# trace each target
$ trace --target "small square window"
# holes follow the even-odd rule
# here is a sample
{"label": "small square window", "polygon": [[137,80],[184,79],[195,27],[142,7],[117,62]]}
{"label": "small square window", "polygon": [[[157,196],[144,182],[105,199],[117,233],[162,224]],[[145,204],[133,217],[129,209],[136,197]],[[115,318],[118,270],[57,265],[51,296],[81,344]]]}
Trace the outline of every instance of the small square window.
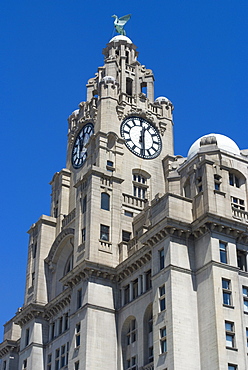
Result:
{"label": "small square window", "polygon": [[228,370],[238,370],[238,366],[237,365],[229,364],[228,365]]}
{"label": "small square window", "polygon": [[122,241],[127,242],[131,241],[130,240],[131,234],[132,233],[124,230],[122,230]]}
{"label": "small square window", "polygon": [[128,217],[133,217],[133,212],[132,212],[125,210],[124,211],[124,215]]}

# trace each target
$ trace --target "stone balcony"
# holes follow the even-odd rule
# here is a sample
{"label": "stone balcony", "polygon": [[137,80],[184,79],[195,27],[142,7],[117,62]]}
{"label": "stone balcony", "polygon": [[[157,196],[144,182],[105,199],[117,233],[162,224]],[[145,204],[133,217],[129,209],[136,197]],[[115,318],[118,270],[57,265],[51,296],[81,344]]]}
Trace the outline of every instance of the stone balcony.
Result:
{"label": "stone balcony", "polygon": [[76,213],[76,209],[74,208],[67,216],[66,215],[62,221],[62,228],[64,228],[68,226],[68,224],[72,222],[75,218]]}
{"label": "stone balcony", "polygon": [[127,206],[131,206],[131,207],[139,210],[140,211],[144,209],[146,204],[147,204],[147,200],[145,199],[140,198],[133,196],[132,195],[123,193],[122,195],[123,197],[123,204]]}
{"label": "stone balcony", "polygon": [[235,207],[232,207],[232,212],[233,218],[234,218],[241,221],[245,223],[248,223],[248,212]]}

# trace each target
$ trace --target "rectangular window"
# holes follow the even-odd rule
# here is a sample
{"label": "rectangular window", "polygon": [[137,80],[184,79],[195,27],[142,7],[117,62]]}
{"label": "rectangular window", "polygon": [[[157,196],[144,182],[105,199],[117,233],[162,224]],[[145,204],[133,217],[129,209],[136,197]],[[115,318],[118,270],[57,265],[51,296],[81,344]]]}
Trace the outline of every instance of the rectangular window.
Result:
{"label": "rectangular window", "polygon": [[248,272],[247,271],[247,252],[242,250],[236,249],[237,257],[237,264],[240,270]]}
{"label": "rectangular window", "polygon": [[136,320],[134,319],[132,320],[130,321],[132,322],[130,322],[128,331],[127,336],[127,345],[131,345],[130,344],[135,342],[136,340]]}
{"label": "rectangular window", "polygon": [[149,346],[148,353],[148,360],[149,364],[151,361],[152,363],[154,359],[153,352],[153,346],[151,346],[150,348]]}
{"label": "rectangular window", "polygon": [[146,188],[140,187],[134,185],[133,188],[133,194],[134,196],[139,198],[144,199],[146,198]]}
{"label": "rectangular window", "polygon": [[248,328],[246,328],[246,344],[248,348]]}
{"label": "rectangular window", "polygon": [[30,337],[30,332],[29,327],[27,330],[26,328],[25,337],[25,346],[28,346]]}
{"label": "rectangular window", "polygon": [[107,160],[107,166],[112,167],[113,167],[113,161]]}
{"label": "rectangular window", "polygon": [[56,349],[55,354],[55,370],[59,370],[60,367],[58,366],[60,365],[59,362],[60,353],[60,349],[58,349],[60,348]]}
{"label": "rectangular window", "polygon": [[159,251],[159,258],[160,270],[161,270],[163,269],[165,265],[164,260],[164,248],[160,250]]}
{"label": "rectangular window", "polygon": [[227,243],[220,241],[219,242],[220,259],[220,262],[227,264]]}
{"label": "rectangular window", "polygon": [[65,366],[66,364],[66,345],[62,345],[64,346],[61,346],[61,353],[60,366],[61,368]]}
{"label": "rectangular window", "polygon": [[87,195],[85,195],[83,199],[82,206],[82,213],[85,213],[87,209]]}
{"label": "rectangular window", "polygon": [[67,342],[66,347],[66,365],[68,365],[69,353],[69,342]]}
{"label": "rectangular window", "polygon": [[228,370],[238,370],[238,366],[233,364],[228,364]]}
{"label": "rectangular window", "polygon": [[79,289],[77,292],[77,309],[79,309],[82,305],[82,289]]}
{"label": "rectangular window", "polygon": [[52,354],[48,354],[47,359],[47,370],[51,370],[52,368]]}
{"label": "rectangular window", "polygon": [[133,299],[137,298],[138,296],[138,279],[135,279],[133,282]]}
{"label": "rectangular window", "polygon": [[221,180],[221,176],[220,176],[216,174],[214,176],[214,186],[215,190],[219,191],[220,189]]}
{"label": "rectangular window", "polygon": [[67,312],[64,316],[64,331],[66,331],[69,327],[69,321],[68,314]]}
{"label": "rectangular window", "polygon": [[86,228],[83,228],[82,231],[82,243],[84,243],[86,239]]}
{"label": "rectangular window", "polygon": [[78,347],[80,346],[80,337],[81,323],[77,323],[79,324],[76,324],[75,333],[75,346]]}
{"label": "rectangular window", "polygon": [[79,361],[75,362],[74,366],[74,370],[79,370]]}
{"label": "rectangular window", "polygon": [[124,215],[128,217],[133,217],[133,212],[132,212],[125,210],[124,211]]}
{"label": "rectangular window", "polygon": [[63,317],[60,317],[58,320],[58,334],[59,336],[62,332],[63,328]]}
{"label": "rectangular window", "polygon": [[136,370],[137,368],[136,364],[137,364],[136,356],[131,357],[133,358],[127,360],[127,370]]}
{"label": "rectangular window", "polygon": [[166,327],[165,327],[161,329],[160,330],[160,341],[161,353],[163,353],[167,352],[167,344],[166,331]]}
{"label": "rectangular window", "polygon": [[229,184],[232,186],[234,186],[238,188],[240,187],[239,180],[239,178],[232,173],[229,173]]}
{"label": "rectangular window", "polygon": [[23,366],[22,369],[25,370],[27,369],[27,360],[26,358],[23,362]]}
{"label": "rectangular window", "polygon": [[124,304],[130,303],[129,302],[130,294],[130,288],[129,283],[128,285],[124,287]]}
{"label": "rectangular window", "polygon": [[127,242],[131,241],[130,240],[131,234],[132,233],[124,230],[122,230],[122,241]]}
{"label": "rectangular window", "polygon": [[243,199],[240,199],[236,197],[231,197],[231,204],[233,208],[236,208],[241,210],[245,210],[244,201]]}
{"label": "rectangular window", "polygon": [[248,287],[243,286],[242,288],[243,294],[244,310],[245,313],[248,313]]}
{"label": "rectangular window", "polygon": [[35,278],[35,272],[32,272],[32,288],[34,286]]}
{"label": "rectangular window", "polygon": [[107,160],[107,167],[106,165],[107,171],[113,172],[114,170],[114,165],[113,161]]}
{"label": "rectangular window", "polygon": [[226,341],[226,347],[231,348],[235,348],[235,337],[234,324],[233,322],[225,321],[225,325]]}
{"label": "rectangular window", "polygon": [[147,290],[151,289],[152,285],[151,274],[151,270],[149,270],[147,271],[145,277],[146,275],[146,290]]}
{"label": "rectangular window", "polygon": [[202,184],[202,177],[198,177],[197,180],[197,187],[198,193],[202,192],[203,189]]}
{"label": "rectangular window", "polygon": [[49,333],[51,333],[50,337],[52,341],[55,337],[55,322],[51,323],[51,327],[50,325],[51,330],[50,328],[51,332]]}
{"label": "rectangular window", "polygon": [[100,227],[100,239],[105,241],[109,241],[109,228],[110,230],[109,226],[108,226],[101,224]]}
{"label": "rectangular window", "polygon": [[232,304],[232,300],[231,281],[227,279],[222,279],[222,284],[223,300],[223,304],[226,305],[231,306]]}
{"label": "rectangular window", "polygon": [[159,296],[160,308],[160,312],[164,311],[166,309],[165,296],[165,285],[162,285],[159,289]]}
{"label": "rectangular window", "polygon": [[7,362],[5,360],[3,363],[3,370],[6,370],[7,368]]}

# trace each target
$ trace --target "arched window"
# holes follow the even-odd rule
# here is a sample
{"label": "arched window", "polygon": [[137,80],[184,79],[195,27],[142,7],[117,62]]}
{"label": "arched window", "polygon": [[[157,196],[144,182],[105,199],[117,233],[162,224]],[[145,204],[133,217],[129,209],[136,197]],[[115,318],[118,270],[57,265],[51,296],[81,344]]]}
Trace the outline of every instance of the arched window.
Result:
{"label": "arched window", "polygon": [[144,325],[144,342],[143,340],[144,346],[144,365],[148,364],[153,362],[153,317],[152,304],[150,304],[147,308],[145,312],[143,321]]}
{"label": "arched window", "polygon": [[122,348],[123,364],[123,368],[126,370],[132,370],[137,369],[138,361],[138,349],[137,338],[138,340],[137,333],[137,323],[135,317],[131,316],[125,322],[122,329]]}
{"label": "arched window", "polygon": [[105,193],[101,193],[101,209],[103,209],[109,211],[110,207],[110,197],[107,193],[103,192]]}

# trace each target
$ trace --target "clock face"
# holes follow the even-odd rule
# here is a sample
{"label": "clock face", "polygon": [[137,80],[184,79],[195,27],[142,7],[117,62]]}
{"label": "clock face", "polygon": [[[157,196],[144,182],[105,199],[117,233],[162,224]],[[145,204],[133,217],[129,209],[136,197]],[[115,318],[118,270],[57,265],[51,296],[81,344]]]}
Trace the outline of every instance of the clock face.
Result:
{"label": "clock face", "polygon": [[72,149],[72,163],[73,167],[77,169],[81,167],[84,163],[86,159],[87,155],[87,151],[86,147],[85,147],[88,142],[90,137],[93,133],[94,132],[94,128],[92,123],[87,123],[81,130],[77,136]]}
{"label": "clock face", "polygon": [[155,158],[160,154],[162,147],[162,143],[160,135],[157,129],[150,123],[144,119],[140,117],[129,117],[124,120],[121,126],[121,136],[125,139],[125,143],[128,149],[132,152],[139,157],[146,159],[151,159]]}

